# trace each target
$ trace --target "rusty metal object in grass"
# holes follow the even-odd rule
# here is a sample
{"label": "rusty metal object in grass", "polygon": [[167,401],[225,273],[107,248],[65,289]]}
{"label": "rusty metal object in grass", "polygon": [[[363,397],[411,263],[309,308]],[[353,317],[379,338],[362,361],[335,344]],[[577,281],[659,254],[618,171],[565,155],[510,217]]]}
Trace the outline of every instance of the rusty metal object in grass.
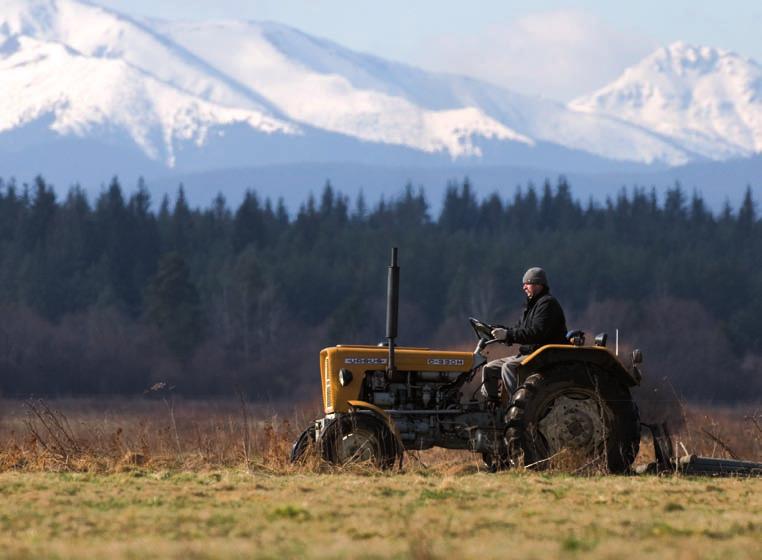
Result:
{"label": "rusty metal object in grass", "polygon": [[[744,477],[757,477],[762,476],[762,463],[732,459],[702,457],[691,453],[678,458],[674,452],[674,445],[666,423],[658,424],[643,424],[643,426],[649,429],[652,434],[656,461],[645,466],[638,470],[638,474],[652,474],[675,473],[692,476],[704,476],[725,477],[729,476]],[[728,449],[715,435],[712,440],[724,447],[728,453],[732,455],[732,450]],[[702,429],[705,434],[712,436],[707,431]]]}
{"label": "rusty metal object in grass", "polygon": [[733,460],[739,460],[738,455],[732,450],[728,444],[727,444],[718,436],[712,433],[705,428],[701,428],[701,432],[711,439],[711,440],[717,444],[729,454]]}

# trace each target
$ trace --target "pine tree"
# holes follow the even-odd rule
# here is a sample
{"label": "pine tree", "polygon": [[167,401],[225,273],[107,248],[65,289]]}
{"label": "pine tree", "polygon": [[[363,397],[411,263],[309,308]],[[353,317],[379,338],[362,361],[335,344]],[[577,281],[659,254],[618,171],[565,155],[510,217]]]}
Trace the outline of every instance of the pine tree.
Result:
{"label": "pine tree", "polygon": [[52,228],[55,215],[58,209],[55,192],[52,187],[48,185],[42,176],[38,176],[35,180],[34,185],[34,192],[24,232],[23,232],[25,244],[29,250],[40,244],[44,244]]}
{"label": "pine tree", "polygon": [[475,228],[478,223],[478,213],[479,207],[469,179],[467,177],[460,188],[455,183],[450,183],[447,188],[443,207],[438,224],[443,227],[445,231],[450,232],[461,230],[470,230]]}
{"label": "pine tree", "polygon": [[166,344],[180,360],[187,361],[202,340],[203,334],[203,321],[198,291],[192,282],[187,264],[179,253],[167,253],[161,258],[156,275],[151,279],[146,296],[146,318],[158,328]]}
{"label": "pine tree", "polygon": [[483,201],[480,207],[479,214],[479,228],[492,232],[496,231],[503,226],[503,220],[504,210],[502,201],[497,193],[493,193]]}
{"label": "pine tree", "polygon": [[277,223],[281,231],[285,230],[289,225],[290,221],[288,212],[283,198],[279,196],[277,203],[275,215]]}
{"label": "pine tree", "polygon": [[393,222],[399,227],[409,230],[422,227],[428,223],[429,219],[427,205],[422,188],[415,194],[412,184],[408,183],[405,188],[403,196],[395,203],[392,211],[394,214]]}
{"label": "pine tree", "polygon": [[753,197],[751,186],[747,186],[741,206],[739,209],[737,219],[737,230],[742,235],[750,235],[756,220],[756,204]]}
{"label": "pine tree", "polygon": [[184,255],[189,254],[191,247],[194,247],[193,217],[184,192],[184,186],[180,184],[177,195],[171,221],[171,249]]}
{"label": "pine tree", "polygon": [[355,208],[353,212],[352,217],[353,221],[360,223],[366,222],[367,216],[367,206],[362,188],[358,194],[355,203]]}
{"label": "pine tree", "polygon": [[151,276],[155,273],[161,245],[158,224],[155,216],[151,211],[151,196],[142,178],[138,182],[137,191],[130,197],[127,207],[129,231],[127,232],[132,254],[131,265],[130,265],[135,291],[129,303],[131,314],[138,315],[142,301],[142,291]]}
{"label": "pine tree", "polygon": [[233,234],[232,232],[233,247],[236,253],[239,253],[250,244],[257,246],[261,246],[265,241],[265,233],[264,214],[257,195],[254,191],[247,190],[241,204],[235,214],[233,221]]}
{"label": "pine tree", "polygon": [[330,217],[334,210],[334,202],[335,200],[334,191],[330,181],[327,181],[322,192],[319,212],[322,218]]}
{"label": "pine tree", "polygon": [[674,187],[667,190],[664,206],[664,214],[668,225],[677,225],[685,221],[687,214],[685,206],[685,196],[680,184],[676,183]]}
{"label": "pine tree", "polygon": [[133,274],[134,251],[131,225],[121,186],[117,177],[114,177],[106,191],[101,194],[96,202],[95,219],[97,238],[100,249],[100,302],[107,305],[114,305],[134,310],[139,306],[141,286],[136,286]]}
{"label": "pine tree", "polygon": [[551,229],[555,229],[557,222],[557,216],[555,210],[554,200],[550,183],[550,181],[546,179],[543,185],[543,192],[540,201],[539,211],[540,217],[540,230]]}

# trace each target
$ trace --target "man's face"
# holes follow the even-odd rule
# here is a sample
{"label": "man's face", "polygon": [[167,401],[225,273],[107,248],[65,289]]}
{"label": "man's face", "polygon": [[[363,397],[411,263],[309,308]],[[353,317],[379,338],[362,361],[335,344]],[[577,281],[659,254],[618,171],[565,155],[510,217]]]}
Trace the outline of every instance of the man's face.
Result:
{"label": "man's face", "polygon": [[522,288],[527,297],[531,299],[542,291],[543,286],[540,284],[536,284],[524,283]]}

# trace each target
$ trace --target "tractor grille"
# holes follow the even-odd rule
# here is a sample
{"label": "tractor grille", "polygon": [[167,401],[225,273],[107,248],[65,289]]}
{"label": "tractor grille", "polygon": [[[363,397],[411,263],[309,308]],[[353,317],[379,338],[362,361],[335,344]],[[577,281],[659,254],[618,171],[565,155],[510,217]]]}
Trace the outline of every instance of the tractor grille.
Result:
{"label": "tractor grille", "polygon": [[324,363],[325,392],[325,408],[329,410],[333,406],[331,390],[331,375],[329,358],[326,356]]}

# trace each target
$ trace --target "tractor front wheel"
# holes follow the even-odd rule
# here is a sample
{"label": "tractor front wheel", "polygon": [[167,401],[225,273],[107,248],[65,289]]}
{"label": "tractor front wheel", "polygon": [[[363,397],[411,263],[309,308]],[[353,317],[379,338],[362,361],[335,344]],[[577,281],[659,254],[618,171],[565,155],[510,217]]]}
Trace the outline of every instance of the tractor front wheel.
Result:
{"label": "tractor front wheel", "polygon": [[354,413],[339,416],[331,422],[320,436],[319,446],[324,459],[336,465],[345,465],[363,463],[368,463],[382,469],[390,469],[402,456],[402,451],[396,437],[386,423],[372,414]]}
{"label": "tractor front wheel", "polygon": [[314,449],[316,441],[316,428],[314,422],[306,428],[294,442],[290,456],[290,461],[292,464],[301,463],[305,458],[310,450]]}

